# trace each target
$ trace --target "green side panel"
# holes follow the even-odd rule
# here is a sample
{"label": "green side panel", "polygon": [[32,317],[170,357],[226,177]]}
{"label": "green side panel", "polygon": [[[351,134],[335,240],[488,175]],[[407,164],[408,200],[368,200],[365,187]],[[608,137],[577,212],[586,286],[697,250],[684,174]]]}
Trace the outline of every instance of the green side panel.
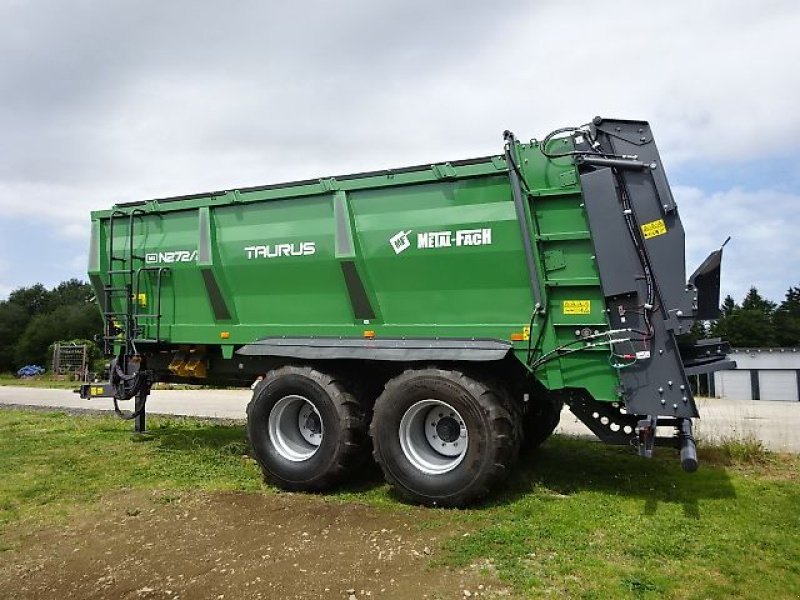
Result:
{"label": "green side panel", "polygon": [[[521,240],[506,176],[493,177],[356,192],[351,198],[359,242],[366,264],[366,270],[386,324],[412,324],[425,335],[446,335],[449,328],[470,328],[475,336],[487,335],[479,331],[487,326],[506,325],[501,337],[507,339],[512,329],[518,329],[529,318],[531,303],[523,257],[520,251]],[[489,230],[490,239],[479,238],[481,245],[463,246],[468,231],[482,237]],[[397,236],[408,241],[409,247],[394,246],[389,242]]]}
{"label": "green side panel", "polygon": [[[155,268],[169,268],[161,283],[160,338],[174,344],[225,344],[226,356],[234,348],[267,336],[362,336],[367,329],[385,337],[450,337],[511,339],[531,323],[534,305],[520,227],[528,227],[532,234],[535,269],[547,316],[535,319],[530,338],[540,340],[541,353],[576,340],[576,332],[609,328],[577,173],[571,159],[546,160],[535,143],[516,147],[522,175],[530,191],[525,224],[517,218],[506,162],[501,156],[400,171],[209,194],[140,204],[132,233],[134,262],[148,268],[139,279],[138,311],[153,312],[158,293]],[[609,365],[606,350],[586,350],[552,361],[535,374],[549,387],[585,387],[598,399],[615,400],[618,375]],[[109,281],[109,211],[93,213],[92,283]],[[114,231],[114,255],[129,258],[129,232],[124,218],[117,218]],[[155,320],[146,321],[141,338],[155,338]],[[515,342],[515,354],[525,362],[528,342]],[[114,276],[110,281],[121,285],[125,276]],[[116,310],[122,310],[123,299],[116,299]]]}
{"label": "green side panel", "polygon": [[[542,346],[543,352],[574,342],[585,329],[592,332],[608,330],[605,300],[603,296],[586,213],[575,167],[571,158],[547,160],[535,144],[522,144],[517,148],[522,172],[531,190],[530,209],[535,236],[536,252],[544,282],[547,310],[547,325]],[[570,387],[586,388],[598,400],[617,401],[618,374],[609,364],[609,351],[602,347],[564,355],[559,359],[546,363],[537,374],[549,388]]]}
{"label": "green side panel", "polygon": [[289,325],[311,328],[315,325],[352,324],[352,318],[341,270],[335,259],[335,225],[332,199],[330,195],[220,207],[214,209],[219,256],[235,294],[233,300],[241,323],[262,325],[265,336],[274,328]]}

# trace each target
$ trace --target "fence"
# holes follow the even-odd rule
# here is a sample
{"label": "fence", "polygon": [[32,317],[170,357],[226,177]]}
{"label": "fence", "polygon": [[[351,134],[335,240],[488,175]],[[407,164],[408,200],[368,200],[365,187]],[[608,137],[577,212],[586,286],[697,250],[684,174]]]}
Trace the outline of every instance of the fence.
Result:
{"label": "fence", "polygon": [[70,377],[77,381],[87,381],[88,377],[88,368],[89,350],[87,344],[61,343],[56,343],[53,348],[52,369],[53,376]]}

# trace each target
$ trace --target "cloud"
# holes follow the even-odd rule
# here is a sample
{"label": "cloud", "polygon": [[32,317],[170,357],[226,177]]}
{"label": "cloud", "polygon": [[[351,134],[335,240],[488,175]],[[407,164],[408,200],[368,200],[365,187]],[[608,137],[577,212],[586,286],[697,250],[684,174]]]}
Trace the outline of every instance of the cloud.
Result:
{"label": "cloud", "polygon": [[[796,68],[800,7],[794,0],[679,2],[506,2],[503,6],[475,0],[308,3],[235,2],[225,4],[151,0],[65,3],[55,0],[13,1],[0,4],[0,88],[0,213],[7,222],[36,224],[70,252],[88,237],[88,212],[119,202],[500,153],[503,129],[512,128],[521,138],[540,137],[558,126],[584,123],[596,115],[650,119],[668,169],[683,165],[724,166],[749,160],[796,156],[800,138],[800,69]],[[41,278],[35,259],[38,250],[32,241],[15,246],[29,265],[24,277]],[[767,239],[752,254],[782,250],[779,240]],[[800,158],[788,166],[800,171]]]}
{"label": "cloud", "polygon": [[0,257],[0,301],[7,298],[8,294],[15,289],[15,287],[7,284],[3,281],[8,275],[8,263]]}
{"label": "cloud", "polygon": [[725,249],[722,270],[722,295],[731,294],[737,302],[741,301],[750,286],[756,286],[764,296],[778,302],[782,300],[787,289],[793,285],[800,285],[800,271],[796,270],[800,262],[800,249],[795,238],[794,221],[791,217],[800,205],[800,195],[771,189],[747,190],[740,188],[708,193],[693,187],[673,186],[673,193],[678,204],[687,239],[687,261],[690,273],[709,252],[717,248],[730,235],[732,239]]}

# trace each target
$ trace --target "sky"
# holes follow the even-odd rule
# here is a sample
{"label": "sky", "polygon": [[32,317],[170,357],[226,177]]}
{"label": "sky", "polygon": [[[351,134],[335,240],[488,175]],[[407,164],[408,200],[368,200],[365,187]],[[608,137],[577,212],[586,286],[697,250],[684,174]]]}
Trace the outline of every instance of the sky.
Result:
{"label": "sky", "polygon": [[790,285],[800,285],[800,218],[800,4],[796,0],[631,2],[438,0],[303,2],[204,2],[197,0],[0,0],[0,300],[17,287],[40,282],[50,286],[72,277],[85,278],[90,210],[109,208],[113,203],[502,153],[502,130],[512,129],[520,139],[541,138],[556,127],[584,124],[597,115],[650,121],[687,233],[687,274],[730,235],[723,263],[722,292],[740,300],[752,284],[772,300],[781,300]]}

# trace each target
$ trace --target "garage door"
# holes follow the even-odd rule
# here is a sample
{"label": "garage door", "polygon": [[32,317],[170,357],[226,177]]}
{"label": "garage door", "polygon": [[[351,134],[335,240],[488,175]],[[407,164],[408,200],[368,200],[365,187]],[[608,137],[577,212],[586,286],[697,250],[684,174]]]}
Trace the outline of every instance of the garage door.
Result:
{"label": "garage door", "polygon": [[761,400],[798,401],[798,385],[797,372],[793,370],[761,370],[759,373],[759,383]]}
{"label": "garage door", "polygon": [[748,400],[752,399],[751,386],[751,378],[749,370],[726,370],[715,373],[720,377],[716,382],[717,393],[723,398],[738,400]]}

